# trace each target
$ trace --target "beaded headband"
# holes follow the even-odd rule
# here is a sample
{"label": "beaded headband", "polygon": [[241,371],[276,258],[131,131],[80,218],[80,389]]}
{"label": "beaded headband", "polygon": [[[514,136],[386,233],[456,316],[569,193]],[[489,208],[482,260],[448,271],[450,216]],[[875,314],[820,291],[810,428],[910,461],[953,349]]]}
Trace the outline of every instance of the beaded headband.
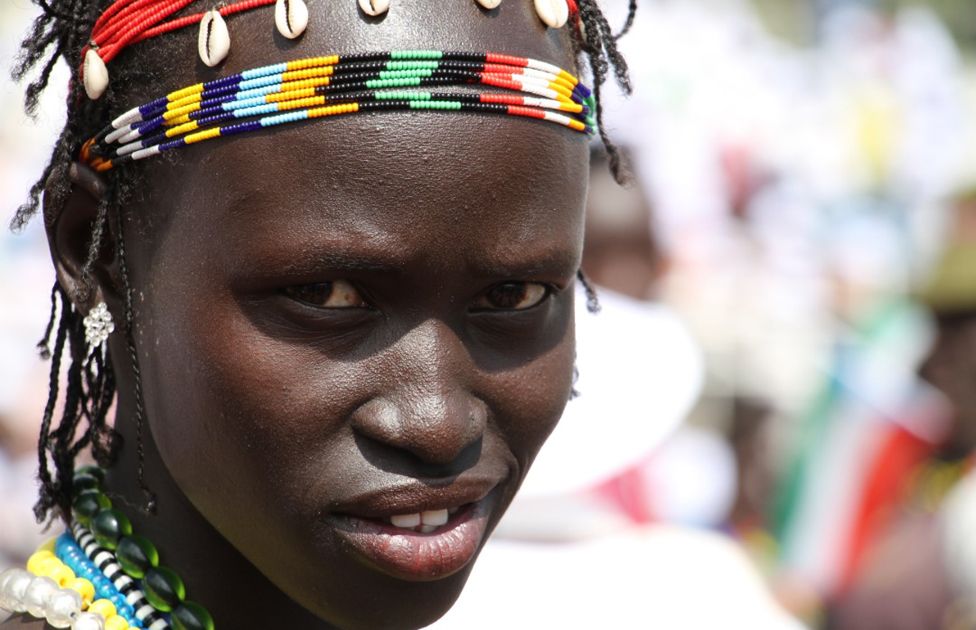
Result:
{"label": "beaded headband", "polygon": [[[315,57],[266,66],[178,90],[124,113],[83,146],[81,159],[97,170],[106,171],[118,165],[216,138],[251,132],[288,123],[333,116],[391,110],[449,112],[465,111],[532,118],[560,125],[581,133],[592,134],[596,125],[593,115],[596,105],[590,90],[571,74],[548,62],[505,54],[455,51],[410,50]],[[501,88],[509,92],[441,92],[415,88],[478,85]]]}
{"label": "beaded headband", "polygon": [[[197,0],[114,0],[96,21],[88,44],[82,50],[81,73],[85,90],[90,99],[96,100],[101,97],[109,83],[107,64],[128,46],[161,35],[194,25],[199,25],[198,52],[201,59],[208,66],[215,66],[225,59],[230,49],[230,35],[224,17],[275,4],[275,22],[278,32],[286,38],[293,39],[299,37],[307,27],[309,16],[304,0],[241,0],[228,4],[223,2],[217,7],[205,12],[168,19]],[[533,0],[534,7],[541,21],[551,28],[561,28],[574,16],[578,21],[578,7],[575,0]],[[366,15],[375,17],[388,12],[391,0],[357,0],[360,10]],[[477,4],[488,11],[500,6],[501,0],[476,0]]]}

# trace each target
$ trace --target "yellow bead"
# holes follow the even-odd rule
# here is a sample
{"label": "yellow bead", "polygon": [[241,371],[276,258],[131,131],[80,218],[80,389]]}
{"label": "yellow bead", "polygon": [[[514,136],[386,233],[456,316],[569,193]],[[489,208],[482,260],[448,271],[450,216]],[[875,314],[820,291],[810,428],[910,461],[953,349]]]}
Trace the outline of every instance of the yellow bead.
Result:
{"label": "yellow bead", "polygon": [[76,577],[73,571],[67,566],[62,563],[62,564],[47,575],[60,585],[63,588]]}
{"label": "yellow bead", "polygon": [[54,555],[57,538],[51,538],[40,547],[37,551],[48,551]]}
{"label": "yellow bead", "polygon": [[50,558],[56,558],[53,553],[45,550],[41,550],[36,552],[29,557],[27,564],[27,570],[35,575],[42,575],[39,571],[39,563]]}
{"label": "yellow bead", "polygon": [[104,630],[126,630],[130,627],[127,621],[121,616],[115,615],[117,616],[107,619],[104,625]]}
{"label": "yellow bead", "polygon": [[117,615],[116,608],[112,602],[106,599],[100,599],[93,602],[89,607],[88,612],[99,614],[107,620]]}
{"label": "yellow bead", "polygon": [[94,585],[88,579],[76,577],[63,587],[76,591],[81,595],[83,602],[83,609],[90,605],[94,599],[95,591]]}
{"label": "yellow bead", "polygon": [[62,562],[57,557],[52,557],[50,558],[44,558],[37,562],[36,567],[38,571],[38,575],[50,577],[52,573],[53,573],[62,566],[64,566]]}
{"label": "yellow bead", "polygon": [[59,580],[54,576],[65,564],[56,558],[46,558],[37,563],[37,568],[41,571],[39,575],[43,575],[48,577],[56,582]]}

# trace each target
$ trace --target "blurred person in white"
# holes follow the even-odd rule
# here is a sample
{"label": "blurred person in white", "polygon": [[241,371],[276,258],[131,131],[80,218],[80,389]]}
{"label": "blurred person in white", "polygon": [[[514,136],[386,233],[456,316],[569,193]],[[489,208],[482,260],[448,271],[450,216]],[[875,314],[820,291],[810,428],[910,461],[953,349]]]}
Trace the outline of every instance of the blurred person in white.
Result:
{"label": "blurred person in white", "polygon": [[[591,180],[583,264],[599,290],[601,311],[594,316],[577,306],[578,397],[568,405],[561,421],[483,556],[457,606],[433,628],[496,628],[515,613],[519,627],[704,629],[709,628],[790,629],[800,627],[778,607],[749,559],[732,540],[709,529],[724,521],[735,493],[735,462],[729,446],[711,432],[682,425],[703,388],[704,370],[700,348],[672,309],[658,298],[659,284],[668,267],[654,232],[649,202],[638,181],[627,189],[614,188],[598,155],[591,156]],[[488,605],[502,591],[510,604],[504,611]]]}
{"label": "blurred person in white", "polygon": [[976,628],[976,610],[973,606],[974,553],[971,524],[975,516],[968,502],[973,499],[972,481],[962,484],[952,500],[944,500],[976,461],[976,269],[976,189],[957,196],[953,223],[943,257],[917,297],[930,311],[936,323],[937,337],[919,373],[947,397],[951,407],[951,423],[934,448],[916,461],[908,477],[898,484],[883,510],[876,507],[872,523],[875,532],[855,579],[832,603],[830,630],[951,630]]}

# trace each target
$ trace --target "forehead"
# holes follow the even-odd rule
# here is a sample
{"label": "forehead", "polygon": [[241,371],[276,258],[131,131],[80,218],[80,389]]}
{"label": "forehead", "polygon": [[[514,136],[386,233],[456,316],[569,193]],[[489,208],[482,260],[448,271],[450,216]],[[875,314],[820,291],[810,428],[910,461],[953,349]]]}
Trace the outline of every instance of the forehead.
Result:
{"label": "forehead", "polygon": [[[174,232],[210,232],[209,226],[277,224],[318,228],[328,226],[362,234],[405,234],[422,245],[422,237],[471,240],[473,231],[486,238],[547,233],[574,246],[585,197],[587,142],[583,135],[539,121],[467,113],[391,112],[310,121],[236,137],[224,138],[180,150],[172,162],[148,165],[150,202],[160,206]],[[227,62],[217,70],[204,67],[189,41],[167,42],[166,54],[172,57],[181,46],[186,49],[182,61],[172,60],[172,72],[164,76],[167,84],[139,97],[146,101],[167,90],[270,63],[322,54],[415,48],[454,49],[506,52],[540,58],[573,70],[567,31],[544,29],[528,2],[507,2],[491,13],[480,10],[475,2],[395,2],[383,20],[366,19],[352,2],[309,2],[311,17],[308,31],[294,43],[276,34],[270,10],[258,10],[229,19],[233,44]],[[155,44],[150,41],[135,47],[142,58]]]}
{"label": "forehead", "polygon": [[304,250],[341,249],[346,253],[363,252],[370,260],[388,256],[390,264],[434,253],[445,262],[489,257],[493,261],[577,258],[582,245],[582,221],[586,182],[585,148],[581,140],[542,125],[517,126],[502,118],[485,120],[466,116],[411,116],[394,114],[365,121],[352,119],[303,126],[214,145],[175,168],[181,173],[155,196],[167,206],[169,230],[164,241],[178,242],[182,252],[191,240],[204,245],[199,251],[233,243],[237,250],[259,253],[268,261],[280,254],[285,260]]}

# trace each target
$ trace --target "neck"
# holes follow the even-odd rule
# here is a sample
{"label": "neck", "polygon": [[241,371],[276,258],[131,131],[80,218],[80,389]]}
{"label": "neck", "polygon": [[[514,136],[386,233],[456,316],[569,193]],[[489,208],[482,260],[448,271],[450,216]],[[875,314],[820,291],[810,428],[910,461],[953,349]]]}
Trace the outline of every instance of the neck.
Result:
{"label": "neck", "polygon": [[[147,538],[155,544],[160,553],[160,563],[174,569],[185,581],[188,599],[200,603],[212,614],[217,628],[271,627],[330,628],[294,602],[266,578],[217,531],[213,528],[188,500],[164,465],[146,422],[143,427],[143,466],[145,481],[156,497],[156,515],[147,515],[144,509],[146,499],[138,483],[139,459],[133,405],[124,399],[119,402],[116,425],[123,438],[118,460],[106,474],[105,490],[116,505],[132,520],[134,532]],[[131,391],[125,383],[120,383],[120,391]]]}

